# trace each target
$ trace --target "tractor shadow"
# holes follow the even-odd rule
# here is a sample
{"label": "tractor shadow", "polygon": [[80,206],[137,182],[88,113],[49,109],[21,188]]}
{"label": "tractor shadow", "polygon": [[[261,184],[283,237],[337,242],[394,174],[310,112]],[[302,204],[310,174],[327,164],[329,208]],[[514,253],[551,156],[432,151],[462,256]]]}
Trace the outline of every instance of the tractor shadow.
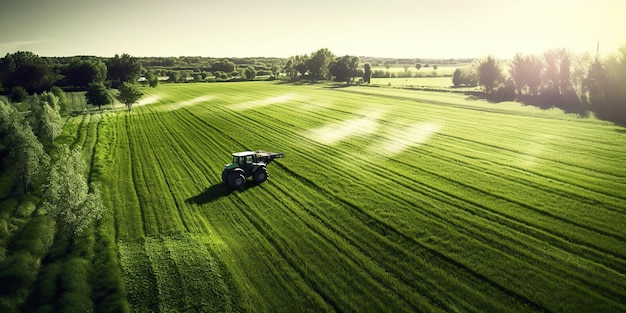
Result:
{"label": "tractor shadow", "polygon": [[233,189],[223,183],[216,184],[209,187],[199,194],[189,198],[184,201],[189,204],[191,203],[201,205],[206,203],[213,202],[223,197],[226,197],[230,195],[235,192],[243,192],[250,188],[258,186],[258,184],[252,181],[248,180],[243,188],[239,189]]}

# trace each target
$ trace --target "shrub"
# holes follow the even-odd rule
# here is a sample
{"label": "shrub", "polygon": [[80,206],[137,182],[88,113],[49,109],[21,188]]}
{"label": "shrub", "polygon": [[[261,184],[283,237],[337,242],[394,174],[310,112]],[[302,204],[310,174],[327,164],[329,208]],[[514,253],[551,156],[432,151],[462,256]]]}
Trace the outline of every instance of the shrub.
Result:
{"label": "shrub", "polygon": [[39,260],[29,253],[18,253],[9,257],[4,265],[2,270],[0,273],[0,293],[7,295],[13,295],[19,297],[24,297],[26,294],[29,287],[35,280],[39,266]]}
{"label": "shrub", "polygon": [[24,88],[20,86],[17,86],[12,89],[9,97],[12,102],[20,103],[21,102],[25,101],[28,97],[28,93]]}

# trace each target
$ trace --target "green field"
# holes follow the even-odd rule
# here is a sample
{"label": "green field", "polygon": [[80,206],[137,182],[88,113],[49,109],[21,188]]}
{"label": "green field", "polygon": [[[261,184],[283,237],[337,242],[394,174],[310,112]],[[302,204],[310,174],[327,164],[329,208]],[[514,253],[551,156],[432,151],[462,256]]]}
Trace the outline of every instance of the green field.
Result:
{"label": "green field", "polygon": [[[69,118],[63,140],[81,145],[92,166],[91,178],[99,182],[108,211],[92,233],[93,270],[119,277],[122,298],[137,312],[204,311],[365,311],[369,312],[462,311],[484,312],[505,311],[618,312],[626,309],[626,130],[605,122],[512,103],[495,104],[467,99],[465,95],[355,86],[335,89],[330,85],[295,85],[264,82],[161,85],[154,89],[144,89],[144,100],[130,112],[119,111]],[[269,164],[269,181],[232,192],[221,183],[221,169],[230,159],[230,153],[250,149],[286,152],[286,157]],[[96,303],[108,300],[107,282],[91,283]],[[44,273],[61,270],[44,267]]]}

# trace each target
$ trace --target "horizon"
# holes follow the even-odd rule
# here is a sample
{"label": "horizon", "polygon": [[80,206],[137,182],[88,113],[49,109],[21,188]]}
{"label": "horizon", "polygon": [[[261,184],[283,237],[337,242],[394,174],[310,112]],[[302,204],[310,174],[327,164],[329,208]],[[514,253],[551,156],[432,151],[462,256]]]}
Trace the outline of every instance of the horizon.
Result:
{"label": "horizon", "polygon": [[474,59],[490,54],[502,59],[512,58],[515,53],[542,53],[548,50],[564,48],[574,53],[595,53],[599,41],[601,56],[613,54],[626,43],[626,26],[619,15],[626,10],[626,4],[617,0],[541,1],[512,2],[505,4],[495,0],[482,0],[472,3],[452,0],[424,3],[406,0],[344,2],[338,3],[328,0],[309,2],[292,2],[284,0],[273,0],[260,3],[250,0],[205,2],[197,0],[181,0],[174,6],[142,0],[128,2],[114,0],[106,3],[75,0],[26,0],[13,3],[5,3],[0,14],[0,28],[13,31],[0,33],[0,55],[22,51],[29,51],[43,57],[91,56],[108,57],[125,53],[138,57],[169,57],[196,56],[216,58],[288,58],[295,55],[309,54],[321,48],[327,48],[337,55],[355,55],[364,57],[402,59]]}

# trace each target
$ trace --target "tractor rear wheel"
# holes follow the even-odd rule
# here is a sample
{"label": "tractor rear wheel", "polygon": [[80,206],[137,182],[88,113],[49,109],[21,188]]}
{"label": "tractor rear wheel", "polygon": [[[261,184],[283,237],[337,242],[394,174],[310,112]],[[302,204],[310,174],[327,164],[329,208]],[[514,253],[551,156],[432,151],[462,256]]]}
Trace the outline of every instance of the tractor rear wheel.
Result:
{"label": "tractor rear wheel", "polygon": [[227,176],[229,186],[232,188],[236,189],[240,189],[244,185],[246,180],[244,175],[238,172],[232,172]]}
{"label": "tractor rear wheel", "polygon": [[265,167],[260,167],[253,175],[253,179],[255,183],[259,184],[263,182],[267,179],[268,175],[267,171]]}

